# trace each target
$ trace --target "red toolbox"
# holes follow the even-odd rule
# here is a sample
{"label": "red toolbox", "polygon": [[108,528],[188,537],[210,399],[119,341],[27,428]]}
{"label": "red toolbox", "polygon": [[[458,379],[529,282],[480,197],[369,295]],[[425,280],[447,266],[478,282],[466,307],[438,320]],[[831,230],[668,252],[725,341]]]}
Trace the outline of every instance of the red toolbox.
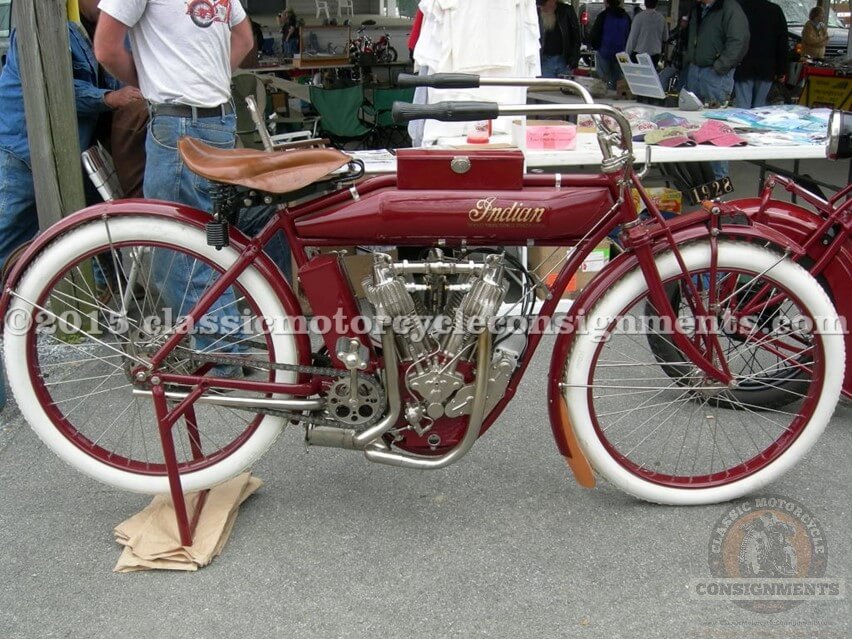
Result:
{"label": "red toolbox", "polygon": [[461,190],[519,190],[523,188],[524,154],[518,149],[468,150],[437,149],[433,150],[419,149],[401,149],[397,151],[397,185],[399,189],[434,190],[438,189]]}

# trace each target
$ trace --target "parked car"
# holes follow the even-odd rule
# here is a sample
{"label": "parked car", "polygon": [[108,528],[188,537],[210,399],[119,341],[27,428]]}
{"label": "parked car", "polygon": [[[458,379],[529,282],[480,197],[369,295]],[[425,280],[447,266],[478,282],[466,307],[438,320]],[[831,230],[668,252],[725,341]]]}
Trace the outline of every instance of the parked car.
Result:
{"label": "parked car", "polygon": [[[791,51],[796,51],[798,45],[801,41],[802,30],[808,19],[808,15],[815,2],[803,0],[771,0],[781,7],[788,24],[788,34]],[[846,28],[833,9],[829,9],[826,22],[830,39],[826,47],[826,58],[845,57],[847,53],[848,33]]]}
{"label": "parked car", "polygon": [[0,66],[4,65],[9,44],[9,40],[11,28],[11,4],[12,0],[0,0]]}

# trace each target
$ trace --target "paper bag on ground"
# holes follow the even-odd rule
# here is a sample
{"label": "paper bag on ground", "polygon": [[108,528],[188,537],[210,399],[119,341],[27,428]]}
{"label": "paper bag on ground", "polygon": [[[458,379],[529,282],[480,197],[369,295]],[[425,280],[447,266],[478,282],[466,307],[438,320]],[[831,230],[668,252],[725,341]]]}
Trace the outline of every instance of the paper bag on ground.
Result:
{"label": "paper bag on ground", "polygon": [[[146,508],[118,525],[114,531],[117,542],[125,547],[114,570],[118,572],[130,572],[149,569],[194,570],[210,563],[214,557],[219,555],[231,532],[240,504],[262,485],[262,481],[246,472],[210,490],[194,533],[192,546],[185,547],[181,545],[174,508],[169,495],[157,495]],[[186,496],[188,516],[192,518],[200,493],[193,493]]]}

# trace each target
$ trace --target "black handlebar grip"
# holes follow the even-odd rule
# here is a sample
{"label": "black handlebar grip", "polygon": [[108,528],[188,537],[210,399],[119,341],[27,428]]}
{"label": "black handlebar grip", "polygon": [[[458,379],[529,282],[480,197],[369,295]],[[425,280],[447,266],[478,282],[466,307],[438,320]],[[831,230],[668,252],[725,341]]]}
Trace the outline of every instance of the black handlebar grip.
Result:
{"label": "black handlebar grip", "polygon": [[402,102],[394,102],[392,109],[392,116],[395,123],[402,123],[420,119],[433,119],[443,121],[467,121],[488,120],[498,118],[499,104],[491,102],[459,102],[442,102],[431,104],[413,104]]}
{"label": "black handlebar grip", "polygon": [[452,88],[456,89],[469,88],[479,88],[480,84],[480,77],[474,74],[452,73],[439,73],[431,75],[423,75],[399,74],[397,81],[397,85],[401,87],[416,87],[420,86],[436,88]]}

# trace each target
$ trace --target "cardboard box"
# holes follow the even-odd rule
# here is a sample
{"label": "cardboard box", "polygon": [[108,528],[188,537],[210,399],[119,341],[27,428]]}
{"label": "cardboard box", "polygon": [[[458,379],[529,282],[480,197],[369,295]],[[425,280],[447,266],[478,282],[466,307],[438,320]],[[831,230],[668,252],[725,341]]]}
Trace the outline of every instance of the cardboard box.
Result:
{"label": "cardboard box", "polygon": [[[535,272],[547,286],[551,286],[555,281],[558,274],[564,265],[568,257],[573,252],[574,247],[535,246],[528,249],[527,265],[529,269],[536,269]],[[607,238],[592,250],[583,262],[580,268],[571,279],[562,296],[563,299],[576,299],[585,286],[607,265],[610,259],[612,242]],[[539,299],[546,299],[545,291],[537,290]]]}
{"label": "cardboard box", "polygon": [[[652,201],[661,212],[667,212],[677,214],[682,213],[682,203],[683,197],[682,193],[678,190],[665,187],[653,187],[645,189]],[[640,201],[639,194],[636,189],[631,189],[634,203],[640,212],[646,208],[644,202]]]}

